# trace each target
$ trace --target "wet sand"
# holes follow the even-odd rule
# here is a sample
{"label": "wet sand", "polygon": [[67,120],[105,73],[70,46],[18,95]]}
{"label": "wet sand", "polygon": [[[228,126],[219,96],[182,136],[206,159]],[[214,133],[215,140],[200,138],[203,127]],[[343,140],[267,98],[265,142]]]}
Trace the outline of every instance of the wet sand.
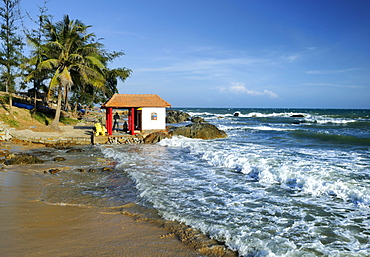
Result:
{"label": "wet sand", "polygon": [[[114,212],[107,212],[103,209],[92,207],[50,205],[39,200],[43,189],[42,181],[37,176],[20,165],[5,166],[0,172],[0,256],[108,256],[201,256],[197,252],[188,246],[183,244],[167,231],[155,224],[135,220],[131,217]],[[21,146],[7,144],[5,148],[21,149]]]}

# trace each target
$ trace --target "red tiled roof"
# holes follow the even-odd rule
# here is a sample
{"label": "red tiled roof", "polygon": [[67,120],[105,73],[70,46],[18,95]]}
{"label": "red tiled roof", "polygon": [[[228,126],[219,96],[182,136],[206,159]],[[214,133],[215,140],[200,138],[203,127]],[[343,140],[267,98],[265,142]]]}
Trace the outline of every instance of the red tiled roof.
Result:
{"label": "red tiled roof", "polygon": [[133,108],[148,107],[171,107],[171,105],[167,102],[155,94],[114,94],[110,100],[101,106],[101,108],[130,108],[135,107]]}

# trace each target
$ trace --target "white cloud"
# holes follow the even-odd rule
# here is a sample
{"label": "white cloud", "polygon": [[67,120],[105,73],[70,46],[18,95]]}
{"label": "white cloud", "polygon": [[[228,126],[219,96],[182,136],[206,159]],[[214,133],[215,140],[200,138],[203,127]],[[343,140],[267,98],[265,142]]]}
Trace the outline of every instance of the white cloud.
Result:
{"label": "white cloud", "polygon": [[262,91],[251,90],[246,87],[245,84],[241,83],[230,83],[232,84],[227,87],[218,87],[218,91],[219,90],[223,92],[227,92],[237,94],[245,94],[255,96],[267,96],[273,98],[278,98],[279,96],[275,93],[266,89]]}

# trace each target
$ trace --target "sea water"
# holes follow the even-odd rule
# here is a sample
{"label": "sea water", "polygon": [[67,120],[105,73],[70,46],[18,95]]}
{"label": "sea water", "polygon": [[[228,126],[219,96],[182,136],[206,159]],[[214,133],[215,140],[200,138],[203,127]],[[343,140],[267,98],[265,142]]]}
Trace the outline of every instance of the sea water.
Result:
{"label": "sea water", "polygon": [[[179,109],[193,116],[199,116],[227,133],[228,137],[224,139],[206,140],[177,137],[166,139],[154,145],[133,145],[101,146],[97,147],[106,158],[116,160],[114,173],[93,182],[95,187],[105,189],[100,191],[86,188],[84,193],[123,203],[133,201],[144,206],[156,209],[162,218],[185,223],[222,242],[242,256],[370,256],[370,110],[262,109]],[[234,116],[234,112],[240,112],[239,116]]]}

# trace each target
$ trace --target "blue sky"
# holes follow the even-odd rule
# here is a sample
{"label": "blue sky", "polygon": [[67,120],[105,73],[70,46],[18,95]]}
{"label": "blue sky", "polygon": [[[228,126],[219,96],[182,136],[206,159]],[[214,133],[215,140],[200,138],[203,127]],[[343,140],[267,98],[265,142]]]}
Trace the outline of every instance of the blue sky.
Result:
{"label": "blue sky", "polygon": [[[173,107],[220,107],[255,108],[259,107],[274,108],[370,108],[370,1],[364,0],[190,0],[52,0],[47,3],[48,13],[54,16],[53,21],[60,21],[66,13],[73,19],[79,19],[87,25],[92,25],[91,31],[100,38],[108,50],[124,51],[126,55],[113,63],[111,67],[126,67],[133,70],[132,76],[119,85],[119,93],[155,93],[171,103]],[[32,15],[38,15],[38,5],[43,6],[43,0],[23,1],[20,5]]]}

